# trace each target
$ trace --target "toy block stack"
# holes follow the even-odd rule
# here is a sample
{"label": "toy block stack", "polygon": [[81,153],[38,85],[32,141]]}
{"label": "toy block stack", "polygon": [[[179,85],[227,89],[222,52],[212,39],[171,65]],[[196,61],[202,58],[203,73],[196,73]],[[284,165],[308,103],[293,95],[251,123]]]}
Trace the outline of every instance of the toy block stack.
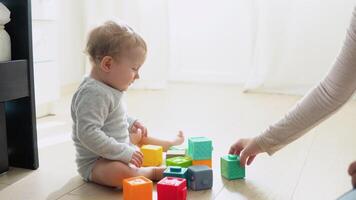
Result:
{"label": "toy block stack", "polygon": [[158,166],[162,164],[163,149],[161,146],[151,145],[143,145],[141,148],[141,152],[142,152],[144,157],[143,162],[143,166]]}
{"label": "toy block stack", "polygon": [[190,157],[184,156],[185,157],[180,156],[179,157],[175,157],[167,159],[166,160],[166,166],[178,166],[186,168],[192,165],[192,159]]}
{"label": "toy block stack", "polygon": [[202,190],[211,189],[213,185],[213,174],[212,169],[207,166],[203,165],[199,165],[195,166],[191,166],[188,168],[189,186],[192,190]]}
{"label": "toy block stack", "polygon": [[221,157],[220,161],[221,169],[221,175],[225,178],[229,180],[237,179],[241,179],[245,177],[245,168],[240,166],[240,156],[230,154],[222,157]]}
{"label": "toy block stack", "polygon": [[188,155],[193,159],[192,164],[195,165],[205,165],[211,168],[212,166],[212,151],[213,149],[211,140],[205,137],[192,137],[188,139]]}
{"label": "toy block stack", "polygon": [[157,192],[158,200],[186,200],[187,194],[187,192],[186,179],[182,178],[172,177],[166,177],[157,183]]}
{"label": "toy block stack", "polygon": [[124,200],[136,200],[138,199],[143,200],[152,200],[152,195],[153,185],[152,181],[142,176],[137,176],[139,177],[134,177],[126,179],[123,180],[123,192]]}

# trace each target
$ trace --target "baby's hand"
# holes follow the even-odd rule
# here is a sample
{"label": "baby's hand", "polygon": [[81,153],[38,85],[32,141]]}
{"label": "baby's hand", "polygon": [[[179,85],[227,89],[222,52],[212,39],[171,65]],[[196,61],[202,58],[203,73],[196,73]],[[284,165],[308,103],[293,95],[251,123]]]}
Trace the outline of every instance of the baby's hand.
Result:
{"label": "baby's hand", "polygon": [[148,133],[147,135],[147,128],[142,124],[138,121],[135,121],[132,126],[130,132],[137,132],[138,129],[140,129],[142,134],[142,137],[147,137]]}
{"label": "baby's hand", "polygon": [[143,154],[139,151],[135,151],[132,155],[130,162],[132,164],[139,168],[142,166],[143,160]]}

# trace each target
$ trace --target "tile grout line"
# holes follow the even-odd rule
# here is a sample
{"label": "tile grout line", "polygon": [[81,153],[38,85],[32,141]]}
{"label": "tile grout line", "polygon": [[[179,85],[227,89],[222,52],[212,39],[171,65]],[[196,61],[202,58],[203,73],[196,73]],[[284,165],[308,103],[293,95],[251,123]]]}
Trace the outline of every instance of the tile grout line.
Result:
{"label": "tile grout line", "polygon": [[295,185],[290,199],[293,199],[294,196],[297,188],[301,180],[302,175],[305,168],[306,164],[309,159],[309,158],[311,151],[312,148],[316,138],[318,135],[319,134],[315,134],[315,135],[312,139],[312,141],[308,149],[306,157],[304,161],[298,177],[298,179]]}
{"label": "tile grout line", "polygon": [[87,183],[82,183],[82,184],[74,188],[68,192],[62,195],[55,199],[57,200],[67,195],[70,195],[70,193],[77,189],[86,184]]}

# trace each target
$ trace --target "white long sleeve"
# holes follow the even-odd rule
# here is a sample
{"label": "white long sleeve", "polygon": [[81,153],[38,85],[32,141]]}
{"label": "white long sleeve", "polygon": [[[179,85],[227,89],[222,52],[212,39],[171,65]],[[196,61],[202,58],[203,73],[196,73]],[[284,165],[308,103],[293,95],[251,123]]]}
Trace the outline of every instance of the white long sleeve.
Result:
{"label": "white long sleeve", "polygon": [[332,68],[323,80],[297,103],[284,117],[274,124],[270,126],[259,135],[256,139],[259,146],[266,152],[271,155],[288,144],[300,137],[314,127],[334,113],[336,111],[350,99],[356,89],[356,6],[354,10],[349,28],[342,48]]}

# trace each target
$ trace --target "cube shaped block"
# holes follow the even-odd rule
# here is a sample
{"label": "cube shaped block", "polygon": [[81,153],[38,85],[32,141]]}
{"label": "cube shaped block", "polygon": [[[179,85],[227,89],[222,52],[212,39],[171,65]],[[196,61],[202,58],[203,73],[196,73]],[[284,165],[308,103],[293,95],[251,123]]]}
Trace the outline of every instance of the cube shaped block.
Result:
{"label": "cube shaped block", "polygon": [[195,166],[190,166],[188,169],[188,175],[190,183],[189,182],[189,187],[193,190],[202,190],[211,189],[213,185],[213,174],[212,169],[204,165],[199,165]]}
{"label": "cube shaped block", "polygon": [[141,152],[142,152],[144,157],[143,162],[143,166],[158,166],[162,164],[162,161],[163,149],[161,146],[151,145],[143,145],[141,148]]}
{"label": "cube shaped block", "polygon": [[158,200],[186,200],[187,194],[186,179],[174,177],[166,177],[157,183],[157,192]]}
{"label": "cube shaped block", "polygon": [[124,200],[138,200],[136,199],[145,200],[152,200],[152,195],[153,185],[152,181],[142,176],[137,176],[139,177],[135,177],[124,179],[123,182],[123,192]]}
{"label": "cube shaped block", "polygon": [[187,179],[187,168],[185,168],[177,166],[169,166],[169,168],[168,166],[164,172],[163,171],[163,176],[165,177],[169,176],[170,177],[174,177],[183,178]]}
{"label": "cube shaped block", "polygon": [[212,141],[209,139],[205,137],[192,137],[188,139],[188,155],[194,160],[210,160],[212,157],[212,149],[213,151],[212,145]]}
{"label": "cube shaped block", "polygon": [[192,165],[192,159],[190,157],[184,156],[186,157],[175,157],[167,159],[166,160],[166,166],[178,166],[186,168]]}
{"label": "cube shaped block", "polygon": [[166,159],[174,157],[183,156],[185,156],[186,152],[185,150],[168,150],[166,153]]}
{"label": "cube shaped block", "polygon": [[212,168],[212,160],[193,160],[192,163],[193,166],[198,165],[205,165],[211,168]]}
{"label": "cube shaped block", "polygon": [[245,177],[245,168],[240,166],[240,157],[236,155],[232,155],[231,154],[221,157],[220,161],[221,169],[221,175],[225,178],[231,180],[236,179],[240,179]]}
{"label": "cube shaped block", "polygon": [[177,146],[172,146],[168,149],[171,150],[182,150],[186,151],[186,147],[184,145],[181,145]]}

